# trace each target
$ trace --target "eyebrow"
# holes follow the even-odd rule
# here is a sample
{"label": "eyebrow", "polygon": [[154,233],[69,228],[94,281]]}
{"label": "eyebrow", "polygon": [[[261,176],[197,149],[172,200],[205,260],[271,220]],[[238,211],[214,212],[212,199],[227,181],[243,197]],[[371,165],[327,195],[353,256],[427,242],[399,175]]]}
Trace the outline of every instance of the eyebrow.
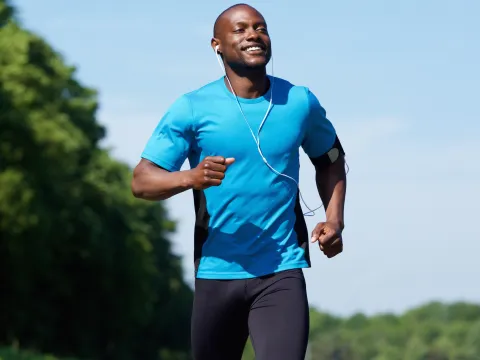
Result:
{"label": "eyebrow", "polygon": [[[249,24],[249,23],[242,20],[236,22],[234,22],[233,25],[236,26],[240,25],[243,26],[248,26]],[[267,25],[265,21],[259,21],[254,23],[254,26],[258,26],[261,25],[267,27]]]}

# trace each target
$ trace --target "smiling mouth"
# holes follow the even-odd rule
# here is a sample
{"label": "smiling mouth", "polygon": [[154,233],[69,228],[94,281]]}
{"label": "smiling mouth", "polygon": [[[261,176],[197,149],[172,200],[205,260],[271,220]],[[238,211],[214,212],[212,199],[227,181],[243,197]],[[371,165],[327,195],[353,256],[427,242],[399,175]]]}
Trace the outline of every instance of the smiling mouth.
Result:
{"label": "smiling mouth", "polygon": [[249,46],[245,48],[244,51],[248,53],[258,53],[260,52],[262,53],[266,50],[263,47],[259,46]]}

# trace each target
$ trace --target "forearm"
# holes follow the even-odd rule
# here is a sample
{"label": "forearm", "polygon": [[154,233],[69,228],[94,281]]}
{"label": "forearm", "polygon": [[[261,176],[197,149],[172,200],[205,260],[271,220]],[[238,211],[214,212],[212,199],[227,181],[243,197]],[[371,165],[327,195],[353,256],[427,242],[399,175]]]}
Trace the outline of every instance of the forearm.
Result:
{"label": "forearm", "polygon": [[189,176],[189,170],[182,171],[170,172],[164,170],[148,169],[135,169],[132,184],[132,192],[135,197],[153,201],[165,200],[173,196],[192,188]]}
{"label": "forearm", "polygon": [[340,157],[336,162],[321,170],[316,170],[316,182],[318,191],[325,208],[326,216],[326,221],[338,223],[343,229],[344,223],[344,210],[346,191],[346,175],[344,158]]}

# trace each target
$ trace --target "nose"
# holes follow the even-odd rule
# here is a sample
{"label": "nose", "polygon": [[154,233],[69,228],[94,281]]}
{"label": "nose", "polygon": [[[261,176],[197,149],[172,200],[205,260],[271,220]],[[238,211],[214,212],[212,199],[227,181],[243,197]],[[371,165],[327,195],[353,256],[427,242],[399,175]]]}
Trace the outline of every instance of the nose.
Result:
{"label": "nose", "polygon": [[255,41],[259,39],[259,35],[257,31],[252,27],[250,27],[247,29],[247,33],[246,40],[251,41]]}

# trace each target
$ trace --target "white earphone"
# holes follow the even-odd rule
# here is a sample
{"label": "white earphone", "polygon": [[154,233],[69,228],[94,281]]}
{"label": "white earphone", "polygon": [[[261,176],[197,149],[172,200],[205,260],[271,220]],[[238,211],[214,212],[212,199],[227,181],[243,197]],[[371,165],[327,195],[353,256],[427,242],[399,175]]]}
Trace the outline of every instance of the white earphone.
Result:
{"label": "white earphone", "polygon": [[300,188],[299,183],[293,178],[285,174],[281,173],[275,169],[269,164],[262,151],[260,145],[260,132],[272,108],[273,104],[273,90],[274,86],[273,65],[273,55],[272,58],[272,69],[270,97],[269,105],[266,112],[264,117],[260,125],[256,137],[244,113],[237,96],[229,79],[227,74],[223,63],[219,55],[219,45],[215,45],[215,54],[220,66],[223,70],[226,78],[234,95],[239,108],[255,142],[257,146],[257,150],[265,164],[276,174],[284,177],[288,179],[293,181],[297,186],[301,200],[309,211],[303,214],[305,216],[312,216],[316,213],[314,212],[324,206],[323,204],[314,210],[310,209],[304,200]]}

